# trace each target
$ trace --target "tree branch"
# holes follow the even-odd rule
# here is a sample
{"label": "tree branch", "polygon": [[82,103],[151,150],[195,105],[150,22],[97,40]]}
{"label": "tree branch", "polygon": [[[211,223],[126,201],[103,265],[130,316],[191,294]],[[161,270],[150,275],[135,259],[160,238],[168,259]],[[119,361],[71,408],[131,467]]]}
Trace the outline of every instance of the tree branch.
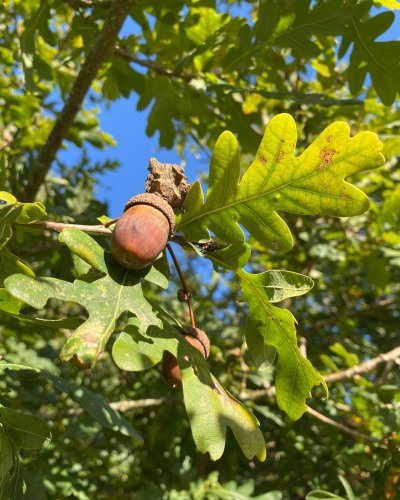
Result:
{"label": "tree branch", "polygon": [[400,346],[386,353],[380,354],[376,357],[352,367],[345,370],[330,374],[323,377],[327,383],[336,382],[341,380],[353,378],[353,377],[362,373],[370,372],[380,364],[390,362],[400,358]]}
{"label": "tree branch", "polygon": [[157,64],[150,60],[141,59],[131,54],[126,50],[118,46],[115,49],[115,54],[128,61],[141,66],[147,68],[161,76],[173,77],[181,79],[186,82],[190,82],[194,77],[194,75],[188,73],[180,72],[176,72],[170,69]]}
{"label": "tree branch", "polygon": [[67,0],[67,4],[68,2],[73,8],[77,9],[96,8],[100,8],[109,9],[112,5],[112,0],[97,0],[99,1],[91,0]]}
{"label": "tree branch", "polygon": [[[376,368],[379,364],[386,363],[400,359],[400,346],[386,353],[380,354],[376,357],[348,369],[322,376],[326,383],[330,383],[353,378],[355,376],[360,374],[369,372]],[[275,395],[275,387],[269,387],[269,388],[245,392],[239,395],[239,399],[244,400],[252,400],[252,401]]]}
{"label": "tree branch", "polygon": [[115,42],[122,25],[130,10],[136,0],[115,0],[112,4],[108,17],[95,43],[89,52],[85,61],[81,68],[62,111],[58,117],[48,138],[40,152],[36,162],[29,173],[29,178],[24,192],[23,201],[34,201],[38,191],[45,178],[58,151],[72,124],[87,93],[101,66],[113,55]]}
{"label": "tree branch", "polygon": [[314,417],[327,424],[343,432],[352,436],[363,440],[381,444],[387,444],[387,441],[383,439],[375,438],[352,429],[351,428],[332,419],[320,413],[307,405],[307,412]]}
{"label": "tree branch", "polygon": [[86,233],[102,235],[109,236],[112,234],[111,230],[102,225],[85,225],[64,223],[60,223],[49,221],[37,221],[26,224],[18,224],[25,227],[32,227],[40,229],[48,229],[60,232],[64,229],[71,228],[80,230]]}

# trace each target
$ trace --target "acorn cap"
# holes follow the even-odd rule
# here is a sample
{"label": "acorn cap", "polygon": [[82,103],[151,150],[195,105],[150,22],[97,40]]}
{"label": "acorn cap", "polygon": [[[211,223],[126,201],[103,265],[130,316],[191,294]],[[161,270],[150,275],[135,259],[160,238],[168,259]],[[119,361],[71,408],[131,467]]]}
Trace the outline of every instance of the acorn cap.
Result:
{"label": "acorn cap", "polygon": [[125,206],[124,211],[128,210],[131,207],[137,205],[149,205],[163,213],[167,219],[169,223],[170,229],[170,235],[173,231],[175,222],[175,216],[172,207],[162,198],[156,194],[150,193],[145,193],[137,195],[128,200]]}
{"label": "acorn cap", "polygon": [[185,333],[197,339],[202,345],[204,349],[205,353],[205,358],[207,359],[210,353],[210,342],[208,337],[206,333],[202,330],[201,329],[187,326],[186,328],[185,326]]}

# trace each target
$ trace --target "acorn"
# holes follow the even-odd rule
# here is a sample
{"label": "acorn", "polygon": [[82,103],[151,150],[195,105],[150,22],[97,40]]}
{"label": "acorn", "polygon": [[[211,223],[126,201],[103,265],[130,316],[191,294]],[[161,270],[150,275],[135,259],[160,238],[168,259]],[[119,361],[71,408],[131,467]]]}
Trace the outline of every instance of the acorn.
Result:
{"label": "acorn", "polygon": [[135,196],[128,201],[125,207],[123,215],[118,219],[113,232],[111,242],[111,251],[113,256],[118,263],[125,268],[135,270],[143,268],[153,263],[166,246],[169,237],[173,230],[174,224],[174,213],[172,208],[164,199],[157,195],[152,193],[143,193]]}
{"label": "acorn", "polygon": [[[165,379],[170,386],[175,389],[178,389],[182,387],[182,377],[178,362],[175,356],[168,351],[163,351],[162,372]],[[206,360],[208,358],[210,350],[210,343],[206,333],[198,328],[188,327],[185,330],[184,339],[198,350]]]}

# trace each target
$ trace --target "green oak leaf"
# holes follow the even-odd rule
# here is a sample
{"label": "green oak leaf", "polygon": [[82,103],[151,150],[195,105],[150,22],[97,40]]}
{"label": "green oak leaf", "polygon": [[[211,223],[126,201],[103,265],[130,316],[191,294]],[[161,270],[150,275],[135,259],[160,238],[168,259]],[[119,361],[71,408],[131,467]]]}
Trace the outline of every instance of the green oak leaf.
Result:
{"label": "green oak leaf", "polygon": [[311,396],[310,392],[313,386],[322,384],[327,393],[327,386],[319,373],[315,371],[309,360],[302,355],[297,345],[295,325],[295,319],[290,311],[273,306],[272,303],[307,293],[313,286],[313,281],[309,277],[293,272],[272,270],[257,274],[251,274],[240,268],[246,264],[250,255],[250,247],[244,242],[242,245],[231,245],[221,250],[205,254],[217,268],[233,271],[243,291],[242,298],[250,305],[245,327],[246,341],[253,359],[258,368],[265,364],[273,363],[276,353],[278,355],[275,382],[277,402],[279,406],[288,416],[292,420],[299,419],[306,409],[305,400]]}
{"label": "green oak leaf", "polygon": [[195,444],[200,452],[210,454],[212,460],[217,460],[222,456],[225,446],[227,427],[230,427],[243,452],[247,458],[251,459],[256,455],[262,462],[266,455],[264,439],[259,427],[259,422],[251,412],[224,389],[220,383],[211,375],[206,361],[198,351],[185,340],[177,328],[164,321],[164,329],[151,326],[145,334],[139,335],[136,331],[130,341],[127,333],[120,334],[114,345],[112,353],[116,363],[120,368],[134,371],[152,366],[162,359],[163,352],[168,351],[177,357],[182,374],[184,401],[190,423]]}
{"label": "green oak leaf", "polygon": [[13,274],[20,273],[32,276],[35,276],[34,272],[20,259],[17,256],[10,252],[4,247],[0,254],[0,284],[4,282],[7,277]]}
{"label": "green oak leaf", "polygon": [[367,74],[370,74],[373,86],[377,94],[385,105],[390,106],[395,101],[397,93],[400,92],[400,58],[392,55],[400,52],[400,41],[376,41],[376,39],[386,32],[394,22],[396,15],[392,12],[383,12],[373,17],[366,18],[361,14],[369,11],[370,5],[360,6],[360,14],[351,18],[346,31],[342,39],[342,43],[339,52],[339,57],[343,57],[350,45],[354,44],[350,57],[348,73],[350,91],[355,95],[361,90]]}
{"label": "green oak leaf", "polygon": [[114,329],[115,323],[121,314],[126,311],[133,313],[139,319],[141,332],[145,332],[149,325],[159,325],[160,321],[154,313],[151,306],[144,296],[142,290],[141,279],[148,279],[153,282],[165,284],[158,271],[147,268],[137,271],[129,271],[122,268],[106,255],[101,246],[90,236],[76,229],[67,229],[60,234],[60,241],[64,242],[74,254],[92,266],[95,270],[93,276],[86,275],[76,280],[72,283],[53,278],[34,278],[22,275],[13,275],[5,280],[5,287],[12,296],[37,309],[44,308],[49,298],[56,298],[60,300],[76,302],[82,305],[88,311],[88,318],[74,332],[63,347],[60,358],[65,361],[75,358],[77,362],[85,366],[91,366],[102,351]]}
{"label": "green oak leaf", "polygon": [[17,273],[21,273],[34,276],[33,271],[21,260],[15,255],[4,248],[13,235],[12,225],[15,223],[25,224],[42,218],[46,216],[46,212],[44,206],[40,203],[19,203],[15,197],[9,193],[0,190],[0,285],[5,280],[7,276]]}
{"label": "green oak leaf", "polygon": [[3,488],[8,480],[10,472],[13,466],[14,462],[14,452],[13,448],[12,443],[4,426],[0,422],[0,499],[2,496]]}
{"label": "green oak leaf", "polygon": [[140,334],[136,318],[130,318],[123,332],[119,334],[113,345],[112,354],[114,360],[118,367],[126,371],[140,371],[148,369],[154,366],[161,361],[163,353],[163,346],[159,343],[155,343],[147,336]]}
{"label": "green oak leaf", "polygon": [[203,191],[199,182],[193,183],[184,204],[184,212],[177,217],[176,230],[184,233],[189,241],[208,239],[210,230],[219,239],[228,243],[240,244],[246,239],[239,224],[243,226],[251,236],[265,245],[271,245],[275,250],[286,251],[292,248],[293,242],[290,230],[277,212],[281,211],[313,215],[348,216],[360,214],[369,208],[368,197],[356,187],[344,181],[346,177],[361,171],[375,168],[383,164],[384,158],[380,153],[382,146],[375,133],[361,132],[350,139],[348,125],[343,122],[336,122],[328,126],[300,156],[294,157],[297,138],[296,125],[292,117],[284,113],[271,118],[254,160],[240,180],[240,165],[238,144],[232,133],[227,131],[221,134],[214,148],[210,166],[209,183],[205,202]]}
{"label": "green oak leaf", "polygon": [[6,429],[8,434],[12,439],[13,443],[16,448],[20,448],[37,450],[41,449],[43,445],[51,440],[51,435],[47,424],[41,419],[35,416],[27,414],[8,408],[0,406],[0,420]]}

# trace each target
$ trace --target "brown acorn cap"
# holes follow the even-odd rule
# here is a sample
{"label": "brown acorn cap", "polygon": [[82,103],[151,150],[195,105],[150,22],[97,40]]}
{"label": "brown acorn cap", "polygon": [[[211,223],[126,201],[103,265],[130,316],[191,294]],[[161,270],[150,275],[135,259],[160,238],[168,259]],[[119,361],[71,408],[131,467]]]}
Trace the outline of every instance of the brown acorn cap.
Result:
{"label": "brown acorn cap", "polygon": [[125,206],[124,211],[133,206],[142,204],[143,205],[149,205],[163,213],[167,219],[169,223],[170,229],[170,235],[173,231],[175,222],[175,218],[174,213],[172,208],[163,198],[156,194],[150,193],[144,193],[142,194],[136,195],[130,199],[128,201]]}
{"label": "brown acorn cap", "polygon": [[197,339],[202,345],[204,349],[205,353],[205,358],[207,359],[210,353],[210,342],[208,337],[206,333],[202,330],[198,328],[194,328],[187,326],[189,327],[185,327],[185,333]]}

